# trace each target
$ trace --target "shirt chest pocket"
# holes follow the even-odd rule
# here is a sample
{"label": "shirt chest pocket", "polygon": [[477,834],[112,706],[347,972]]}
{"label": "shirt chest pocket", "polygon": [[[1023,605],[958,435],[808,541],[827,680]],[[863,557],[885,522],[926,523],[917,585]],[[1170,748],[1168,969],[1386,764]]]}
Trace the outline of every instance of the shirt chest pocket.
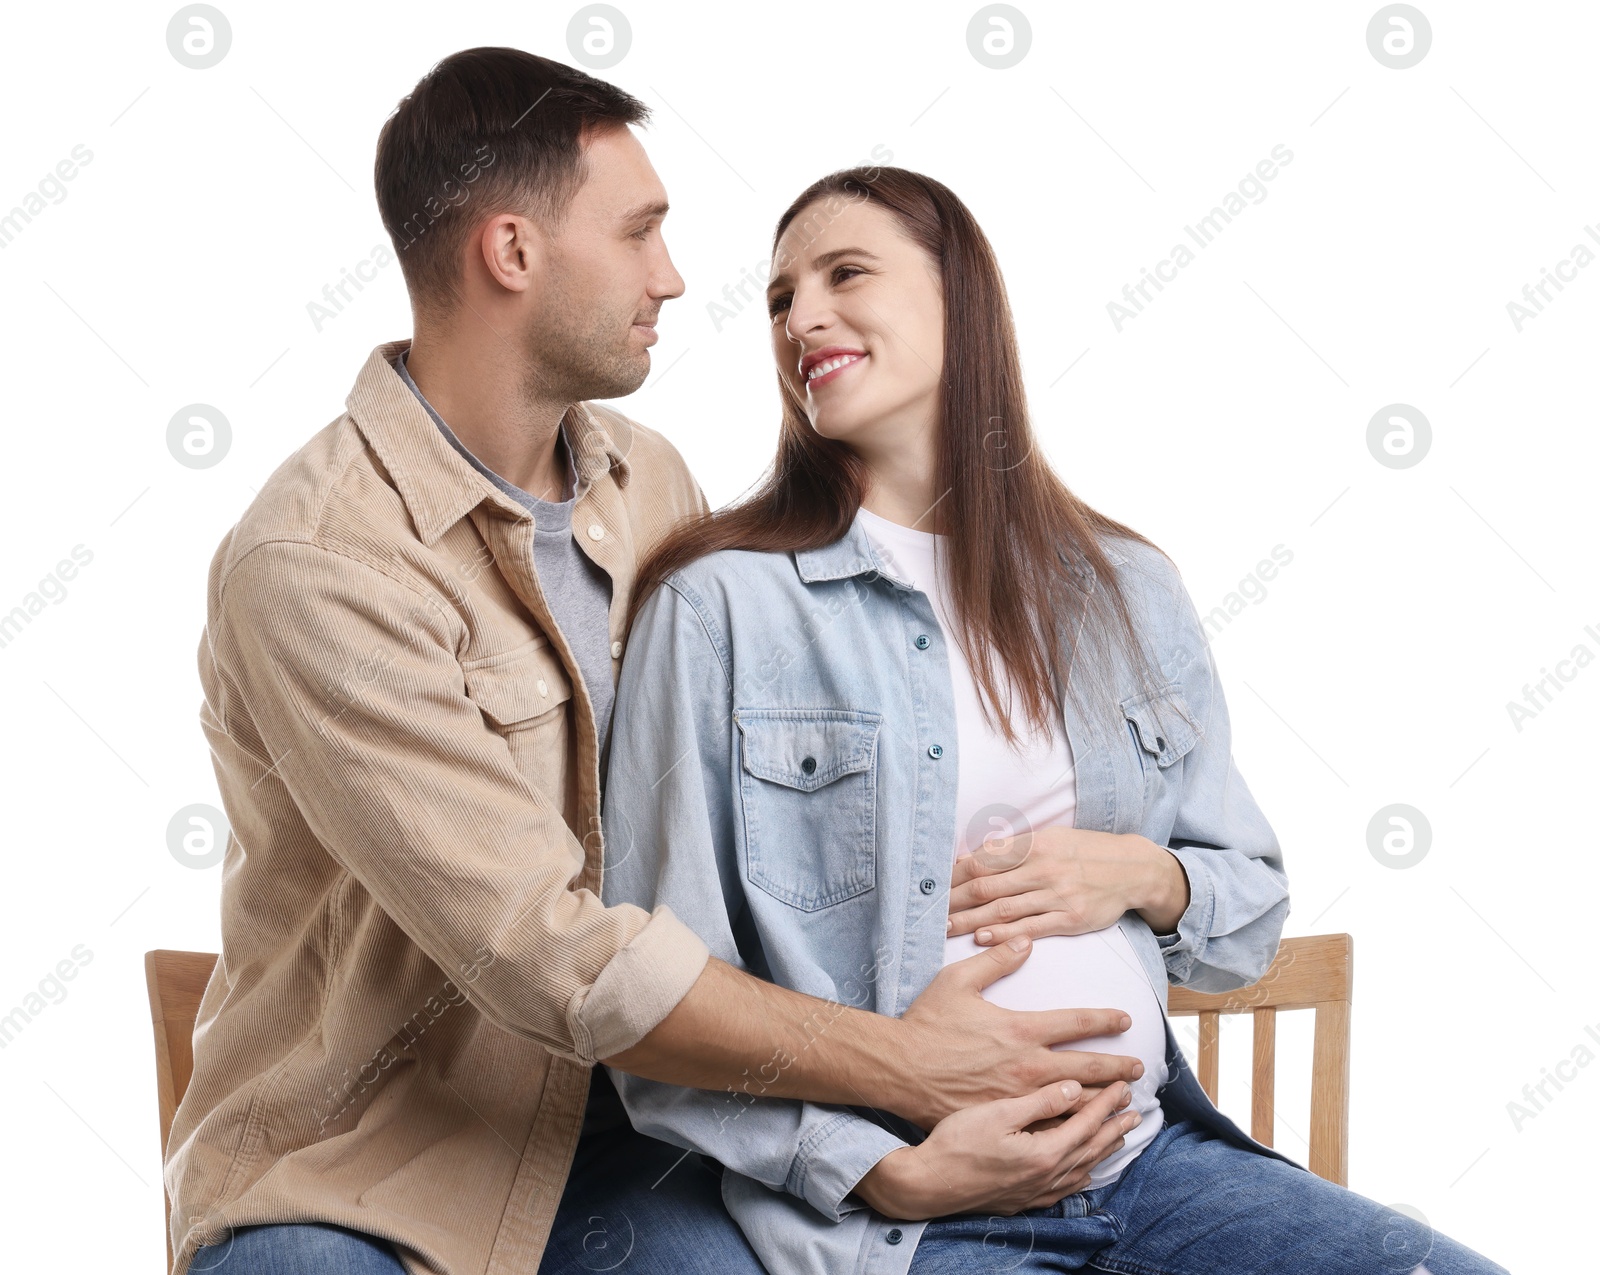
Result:
{"label": "shirt chest pocket", "polygon": [[1145,798],[1147,806],[1165,792],[1174,774],[1170,768],[1198,743],[1199,736],[1179,684],[1172,683],[1152,693],[1129,696],[1120,702],[1136,764],[1143,776]]}
{"label": "shirt chest pocket", "polygon": [[841,709],[737,709],[733,715],[741,738],[739,775],[747,875],[752,884],[784,903],[809,913],[871,891],[875,883],[876,745],[881,714]]}
{"label": "shirt chest pocket", "polygon": [[506,739],[514,761],[526,778],[560,807],[566,804],[569,742],[568,709],[573,687],[554,648],[541,636],[524,645],[462,666],[467,695],[480,707],[489,728]]}

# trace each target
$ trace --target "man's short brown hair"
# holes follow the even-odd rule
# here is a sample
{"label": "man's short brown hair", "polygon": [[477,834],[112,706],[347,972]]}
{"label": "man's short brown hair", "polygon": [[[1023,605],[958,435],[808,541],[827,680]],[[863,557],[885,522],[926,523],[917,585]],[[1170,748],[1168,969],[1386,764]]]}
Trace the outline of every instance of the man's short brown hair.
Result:
{"label": "man's short brown hair", "polygon": [[414,304],[424,313],[445,314],[455,306],[462,249],[469,229],[490,215],[511,210],[557,226],[586,175],[581,145],[588,129],[646,122],[650,109],[628,93],[567,65],[509,47],[480,47],[457,52],[437,63],[397,106],[380,130],[375,163],[375,186],[381,219],[391,239]]}

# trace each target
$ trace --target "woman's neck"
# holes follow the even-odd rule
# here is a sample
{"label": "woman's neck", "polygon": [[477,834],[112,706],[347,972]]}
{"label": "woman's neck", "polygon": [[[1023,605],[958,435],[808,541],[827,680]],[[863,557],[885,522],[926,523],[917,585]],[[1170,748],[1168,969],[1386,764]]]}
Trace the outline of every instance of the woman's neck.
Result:
{"label": "woman's neck", "polygon": [[941,502],[944,494],[937,490],[935,457],[929,429],[915,444],[889,452],[879,452],[864,456],[869,474],[868,488],[862,499],[862,507],[888,521],[924,532],[943,532]]}

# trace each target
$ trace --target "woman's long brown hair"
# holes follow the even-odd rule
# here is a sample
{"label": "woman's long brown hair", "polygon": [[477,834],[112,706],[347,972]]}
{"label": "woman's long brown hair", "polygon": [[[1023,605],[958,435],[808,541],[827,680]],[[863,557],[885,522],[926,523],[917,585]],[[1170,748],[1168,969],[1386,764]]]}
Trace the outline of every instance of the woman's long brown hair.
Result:
{"label": "woman's long brown hair", "polygon": [[[961,644],[979,688],[982,710],[1014,746],[1019,740],[1009,704],[1001,702],[1006,678],[1016,687],[1027,722],[1036,730],[1053,733],[1063,685],[1076,695],[1084,679],[1068,677],[1083,637],[1119,646],[1147,689],[1158,687],[1100,535],[1122,535],[1156,548],[1146,537],[1094,510],[1070,492],[1035,449],[1009,303],[993,250],[967,207],[946,186],[927,176],[895,167],[860,167],[830,173],[802,192],[778,220],[773,250],[793,221],[817,205],[837,211],[839,200],[875,200],[936,263],[944,298],[944,354],[938,428],[937,487],[948,578]],[[780,373],[783,420],[776,460],[754,493],[735,504],[679,524],[653,548],[640,569],[628,616],[629,629],[643,601],[665,578],[700,557],[725,549],[788,552],[820,548],[841,538],[849,530],[869,484],[868,468],[848,445],[819,435]],[[1069,632],[1067,668],[1059,667],[1062,630]]]}

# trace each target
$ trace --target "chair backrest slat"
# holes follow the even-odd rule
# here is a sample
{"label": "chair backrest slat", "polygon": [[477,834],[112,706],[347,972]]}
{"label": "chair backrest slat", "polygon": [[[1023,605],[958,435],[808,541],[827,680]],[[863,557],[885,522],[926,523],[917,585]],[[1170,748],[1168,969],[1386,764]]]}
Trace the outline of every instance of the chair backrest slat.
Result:
{"label": "chair backrest slat", "polygon": [[1199,1014],[1199,1042],[1198,1077],[1203,1088],[1214,1104],[1217,1100],[1219,1068],[1219,1053],[1220,1023],[1218,1010],[1201,1010]]}
{"label": "chair backrest slat", "polygon": [[1276,1007],[1264,1006],[1253,1010],[1252,1108],[1251,1123],[1251,1136],[1268,1147],[1273,1145],[1275,1102],[1275,1083]]}

